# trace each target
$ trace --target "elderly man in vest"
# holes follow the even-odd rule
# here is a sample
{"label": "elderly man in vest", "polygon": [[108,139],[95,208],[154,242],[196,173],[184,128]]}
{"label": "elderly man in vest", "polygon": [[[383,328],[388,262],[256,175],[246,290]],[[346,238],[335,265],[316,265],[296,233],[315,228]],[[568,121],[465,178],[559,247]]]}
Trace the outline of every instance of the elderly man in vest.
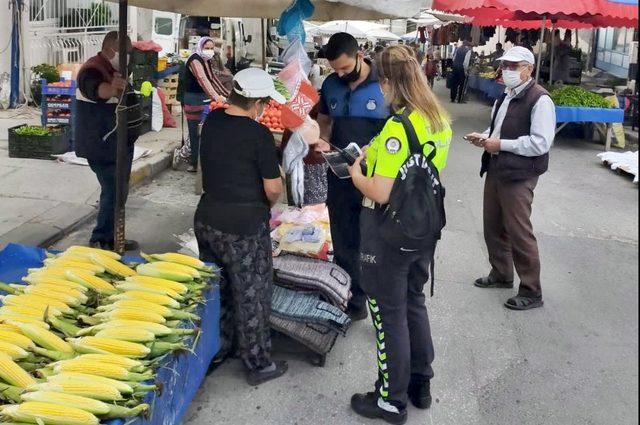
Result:
{"label": "elderly man in vest", "polygon": [[[75,146],[77,156],[86,158],[101,187],[97,223],[93,231],[89,242],[92,247],[114,250],[114,219],[116,188],[116,147],[117,143],[116,118],[116,107],[128,83],[119,72],[118,33],[113,31],[106,34],[100,52],[86,61],[78,73],[76,98],[77,102],[77,115],[75,131]],[[129,129],[128,152],[126,167],[126,175],[127,181],[130,174],[133,155],[133,144],[137,137],[137,133]],[[137,243],[133,241],[125,241],[125,250],[137,250]],[[131,42],[127,39],[129,48],[131,51]]]}
{"label": "elderly man in vest", "polygon": [[466,136],[473,144],[484,149],[480,175],[486,174],[484,194],[484,232],[491,268],[489,275],[476,280],[475,285],[482,288],[513,288],[514,265],[520,279],[519,293],[506,301],[505,307],[516,310],[525,310],[543,306],[540,277],[540,261],[537,243],[530,220],[534,192],[539,176],[548,169],[549,151],[555,135],[555,107],[547,91],[531,79],[535,61],[533,53],[524,47],[514,47],[499,59],[506,90],[502,97],[497,100],[493,108],[490,127],[484,134],[472,133]]}

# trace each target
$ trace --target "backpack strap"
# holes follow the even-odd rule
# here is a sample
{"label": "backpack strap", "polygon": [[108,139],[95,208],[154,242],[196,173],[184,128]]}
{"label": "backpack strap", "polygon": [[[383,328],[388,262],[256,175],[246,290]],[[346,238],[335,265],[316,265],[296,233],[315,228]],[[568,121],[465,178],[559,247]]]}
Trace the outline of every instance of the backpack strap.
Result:
{"label": "backpack strap", "polygon": [[[405,110],[402,114],[396,115],[399,121],[403,124],[404,130],[408,140],[409,146],[409,154],[423,154],[423,146],[419,143],[417,135],[414,127],[409,118],[411,111],[406,107]],[[433,160],[436,154],[436,147],[434,141],[429,141],[425,143],[429,145],[433,148],[427,157],[429,161]]]}

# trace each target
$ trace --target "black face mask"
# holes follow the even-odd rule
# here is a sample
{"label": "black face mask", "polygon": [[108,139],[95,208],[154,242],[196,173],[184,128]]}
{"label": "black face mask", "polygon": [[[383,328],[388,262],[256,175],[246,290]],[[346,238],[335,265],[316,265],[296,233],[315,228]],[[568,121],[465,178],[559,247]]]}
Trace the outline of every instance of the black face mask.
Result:
{"label": "black face mask", "polygon": [[346,83],[352,83],[356,81],[360,78],[361,68],[361,64],[359,67],[358,64],[359,62],[357,58],[356,61],[356,65],[353,70],[353,71],[340,77],[341,80]]}

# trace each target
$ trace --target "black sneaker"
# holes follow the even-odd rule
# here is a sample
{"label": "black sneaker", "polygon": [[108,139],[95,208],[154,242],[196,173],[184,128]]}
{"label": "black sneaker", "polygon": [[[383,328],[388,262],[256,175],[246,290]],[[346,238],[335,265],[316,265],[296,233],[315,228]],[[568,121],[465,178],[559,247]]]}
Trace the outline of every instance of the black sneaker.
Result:
{"label": "black sneaker", "polygon": [[247,382],[252,386],[256,386],[269,381],[280,377],[286,373],[288,369],[288,364],[284,361],[274,361],[275,369],[267,371],[261,370],[252,370],[247,373]]}
{"label": "black sneaker", "polygon": [[381,408],[378,404],[378,395],[374,392],[370,392],[365,394],[354,394],[351,399],[351,407],[358,415],[372,419],[383,419],[386,423],[401,425],[406,423],[407,419],[407,413],[406,409],[398,409],[399,413],[392,412]]}
{"label": "black sneaker", "polygon": [[408,393],[409,399],[414,406],[419,409],[426,409],[430,408],[432,401],[430,390],[430,380],[425,381],[420,383],[416,382],[412,382],[409,384]]}
{"label": "black sneaker", "polygon": [[356,307],[352,305],[349,305],[346,311],[347,316],[348,315],[352,322],[363,320],[367,318],[367,308],[365,307]]}

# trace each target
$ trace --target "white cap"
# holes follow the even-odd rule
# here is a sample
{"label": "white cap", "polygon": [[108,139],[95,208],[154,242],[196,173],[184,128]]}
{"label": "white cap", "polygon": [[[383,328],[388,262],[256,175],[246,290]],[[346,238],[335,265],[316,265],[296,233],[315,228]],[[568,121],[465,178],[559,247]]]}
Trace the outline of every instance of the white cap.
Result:
{"label": "white cap", "polygon": [[247,68],[236,73],[233,80],[241,89],[239,90],[234,87],[234,91],[240,95],[247,98],[260,98],[269,97],[281,104],[285,103],[286,101],[285,97],[276,90],[273,79],[266,71],[258,68]]}
{"label": "white cap", "polygon": [[519,62],[523,61],[535,66],[535,58],[532,52],[528,49],[520,46],[516,46],[508,50],[502,57],[498,58],[499,61]]}

